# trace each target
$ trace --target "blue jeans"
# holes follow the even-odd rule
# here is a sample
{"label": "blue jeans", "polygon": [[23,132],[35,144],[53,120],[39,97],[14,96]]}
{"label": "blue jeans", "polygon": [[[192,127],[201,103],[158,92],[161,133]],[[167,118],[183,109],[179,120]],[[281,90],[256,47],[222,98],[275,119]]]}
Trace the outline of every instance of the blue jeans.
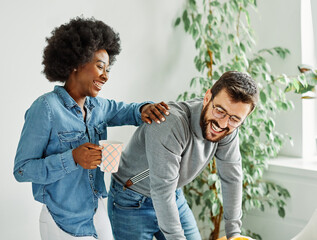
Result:
{"label": "blue jeans", "polygon": [[[109,217],[112,227],[113,235],[116,240],[152,240],[154,235],[157,240],[166,240],[158,225],[156,214],[153,206],[152,199],[129,189],[123,190],[123,186],[113,179],[112,179],[108,196],[108,211]],[[178,207],[181,224],[187,240],[202,240],[194,217],[190,208],[189,207],[181,189],[176,189],[176,202]]]}

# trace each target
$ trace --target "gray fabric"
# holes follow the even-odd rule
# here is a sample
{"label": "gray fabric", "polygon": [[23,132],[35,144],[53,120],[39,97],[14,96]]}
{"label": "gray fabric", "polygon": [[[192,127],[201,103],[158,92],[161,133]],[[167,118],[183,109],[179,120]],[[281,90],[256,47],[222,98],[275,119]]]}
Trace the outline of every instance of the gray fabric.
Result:
{"label": "gray fabric", "polygon": [[203,104],[202,99],[194,99],[184,102],[168,102],[171,109],[166,121],[159,124],[144,124],[137,129],[129,143],[122,154],[119,171],[112,176],[123,185],[130,178],[148,168],[150,169],[150,176],[147,178],[130,187],[130,189],[152,198],[159,225],[166,238],[172,240],[185,239],[178,215],[178,210],[175,199],[175,190],[186,185],[194,179],[207,165],[214,155],[215,156],[219,176],[221,180],[224,208],[225,230],[228,238],[232,236],[240,233],[241,220],[242,178],[241,157],[239,149],[238,129],[217,143],[213,143],[208,141],[203,138],[199,122]]}

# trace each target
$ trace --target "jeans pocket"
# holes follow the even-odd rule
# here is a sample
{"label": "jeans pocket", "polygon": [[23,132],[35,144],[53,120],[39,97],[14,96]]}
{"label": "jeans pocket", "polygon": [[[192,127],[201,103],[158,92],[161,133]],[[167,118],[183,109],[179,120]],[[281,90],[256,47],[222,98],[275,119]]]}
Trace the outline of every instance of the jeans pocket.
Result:
{"label": "jeans pocket", "polygon": [[119,208],[117,209],[130,210],[137,209],[141,208],[142,204],[142,198],[138,199],[132,197],[128,195],[121,192],[120,192],[116,194],[115,193],[114,200],[114,204],[113,202],[114,207]]}

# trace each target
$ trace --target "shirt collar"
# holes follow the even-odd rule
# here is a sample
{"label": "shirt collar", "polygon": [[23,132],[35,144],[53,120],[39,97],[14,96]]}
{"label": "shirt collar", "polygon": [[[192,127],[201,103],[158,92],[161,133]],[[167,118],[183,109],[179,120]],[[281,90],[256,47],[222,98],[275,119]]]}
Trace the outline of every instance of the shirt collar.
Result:
{"label": "shirt collar", "polygon": [[[55,86],[54,88],[54,92],[60,97],[64,104],[66,108],[70,109],[74,107],[74,106],[78,106],[77,102],[73,99],[65,89],[63,86]],[[90,97],[87,96],[85,102],[85,107],[91,111],[95,106],[94,105],[90,98]]]}
{"label": "shirt collar", "polygon": [[202,140],[205,140],[203,136],[202,131],[200,124],[200,120],[201,114],[203,107],[203,102],[199,102],[201,103],[196,107],[198,108],[191,109],[191,113],[192,117],[191,120],[191,124],[194,134],[195,132],[196,137]]}
{"label": "shirt collar", "polygon": [[196,137],[202,140],[205,140],[202,134],[202,130],[200,124],[200,118],[203,107],[203,99],[191,99],[193,100],[189,100],[185,103],[188,105],[187,109],[189,110],[190,114],[189,113],[190,126],[192,131]]}
{"label": "shirt collar", "polygon": [[87,109],[89,109],[89,111],[93,111],[92,110],[95,106],[93,103],[92,98],[87,96],[86,99],[85,104],[84,104]]}

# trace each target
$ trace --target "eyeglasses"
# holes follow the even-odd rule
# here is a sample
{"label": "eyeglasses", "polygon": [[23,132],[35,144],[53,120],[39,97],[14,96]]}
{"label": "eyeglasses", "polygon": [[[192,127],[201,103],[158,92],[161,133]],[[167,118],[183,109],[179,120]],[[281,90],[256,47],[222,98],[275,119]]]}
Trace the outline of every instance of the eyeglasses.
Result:
{"label": "eyeglasses", "polygon": [[228,114],[225,110],[220,107],[217,107],[212,104],[213,109],[212,112],[213,116],[219,119],[224,119],[227,115],[229,116],[228,123],[231,126],[235,128],[239,127],[243,122],[243,120],[239,119],[237,116]]}

